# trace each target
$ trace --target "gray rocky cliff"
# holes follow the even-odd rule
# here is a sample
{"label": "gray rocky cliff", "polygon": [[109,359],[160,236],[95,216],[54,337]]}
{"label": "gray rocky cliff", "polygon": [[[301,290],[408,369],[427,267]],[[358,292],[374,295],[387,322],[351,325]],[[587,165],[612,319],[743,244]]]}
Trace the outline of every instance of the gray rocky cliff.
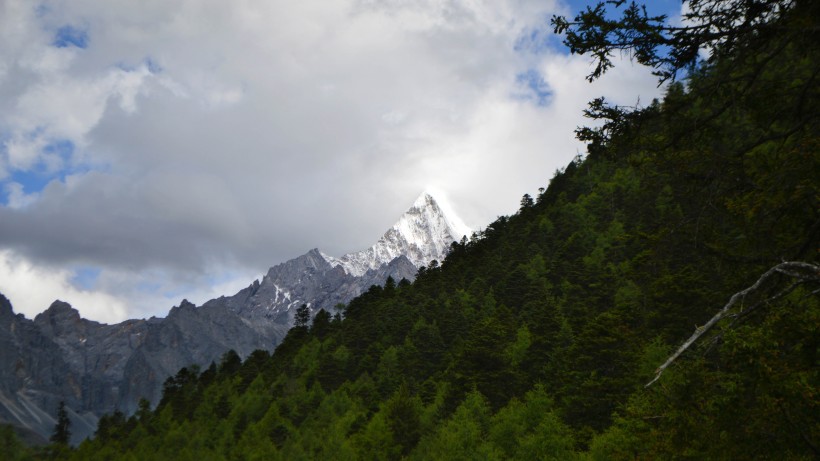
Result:
{"label": "gray rocky cliff", "polygon": [[308,304],[313,314],[322,309],[334,313],[335,305],[347,303],[373,285],[382,285],[388,278],[413,280],[419,265],[443,259],[451,242],[461,238],[453,218],[446,217],[433,198],[424,193],[377,244],[367,250],[336,259],[314,249],[301,256],[271,267],[261,281],[257,280],[235,294],[211,300],[198,307],[186,301],[172,308],[165,318],[139,319],[108,325],[81,318],[80,313],[65,302],[57,301],[32,320],[14,312],[8,300],[0,294],[0,422],[7,422],[47,439],[54,427],[56,410],[59,401],[65,401],[71,420],[74,443],[94,433],[98,416],[118,410],[131,415],[136,409],[140,399],[145,398],[155,404],[160,400],[163,382],[185,366],[196,365],[204,368],[231,349],[244,358],[257,349],[273,350],[291,328],[296,307]]}
{"label": "gray rocky cliff", "polygon": [[[56,411],[59,402],[64,401],[72,408],[82,408],[84,395],[83,376],[72,367],[66,353],[54,339],[44,332],[32,321],[20,314],[14,315],[10,302],[0,294],[0,400],[0,421],[17,426],[30,433],[34,439],[45,443],[54,427]],[[76,433],[74,441],[81,439],[84,432],[96,425],[96,416],[90,412],[77,412],[70,409],[69,414]]]}

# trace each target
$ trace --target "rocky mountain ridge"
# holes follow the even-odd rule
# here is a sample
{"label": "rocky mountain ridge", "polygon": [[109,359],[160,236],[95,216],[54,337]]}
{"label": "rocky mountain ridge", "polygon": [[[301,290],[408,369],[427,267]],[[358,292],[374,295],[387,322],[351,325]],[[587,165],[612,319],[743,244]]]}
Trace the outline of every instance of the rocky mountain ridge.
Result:
{"label": "rocky mountain ridge", "polygon": [[460,239],[470,231],[455,217],[446,215],[431,195],[425,193],[376,244],[366,250],[333,259],[315,248],[301,256],[271,267],[261,281],[257,280],[235,294],[211,300],[198,307],[184,300],[164,318],[138,319],[108,325],[81,318],[79,312],[66,303],[56,300],[48,309],[31,320],[13,312],[11,303],[0,294],[0,421],[20,427],[46,440],[53,429],[55,410],[60,401],[65,401],[72,423],[73,441],[77,442],[94,433],[99,415],[119,410],[127,414],[136,410],[139,400],[144,397],[155,404],[160,398],[163,381],[183,367],[194,364],[205,367],[231,349],[243,357],[258,349],[272,350],[292,327],[295,308],[306,303],[314,313],[321,309],[331,311],[338,304],[348,302],[375,284],[383,284],[387,278],[412,280],[420,266],[444,258],[452,242]]}

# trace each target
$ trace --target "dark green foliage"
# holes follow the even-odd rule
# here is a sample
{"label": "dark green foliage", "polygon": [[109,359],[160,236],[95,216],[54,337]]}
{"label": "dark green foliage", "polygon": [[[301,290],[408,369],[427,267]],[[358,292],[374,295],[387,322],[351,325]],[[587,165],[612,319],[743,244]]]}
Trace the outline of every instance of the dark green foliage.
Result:
{"label": "dark green foliage", "polygon": [[[810,0],[688,0],[682,23],[675,25],[668,23],[666,15],[650,16],[645,7],[633,1],[610,0],[585,9],[571,21],[561,16],[554,16],[551,21],[556,33],[565,34],[565,43],[573,53],[592,55],[596,67],[587,79],[592,80],[600,77],[613,65],[610,59],[615,51],[628,51],[638,63],[652,67],[662,80],[674,79],[679,71],[697,64],[701,50],[709,50],[712,59],[729,58],[777,35],[818,33],[808,22],[792,29],[783,29],[780,17],[791,14],[806,14]],[[620,10],[620,18],[610,18],[611,12],[607,3]]]}
{"label": "dark green foliage", "polygon": [[310,322],[310,310],[306,303],[297,308],[294,318],[294,326],[303,328],[307,327]]}
{"label": "dark green foliage", "polygon": [[[197,366],[183,368],[173,377],[168,378],[163,385],[163,396],[159,404],[159,408],[169,407],[172,413],[176,419],[189,419],[198,403],[202,388],[198,381],[199,375]],[[226,363],[230,366],[230,360]],[[226,356],[230,356],[230,351]]]}
{"label": "dark green foliage", "polygon": [[401,447],[401,454],[406,455],[415,447],[421,436],[421,426],[420,417],[423,409],[421,402],[418,397],[411,396],[406,384],[402,384],[394,396],[386,402],[385,407],[387,422],[389,428],[397,445]]}
{"label": "dark green foliage", "polygon": [[218,366],[218,374],[231,375],[235,373],[239,370],[242,365],[242,361],[238,354],[232,349],[223,354],[223,355]]}
{"label": "dark green foliage", "polygon": [[[144,458],[285,459],[603,459],[815,459],[820,441],[817,352],[820,308],[817,283],[803,283],[782,297],[762,303],[789,285],[791,278],[779,275],[736,314],[722,321],[648,388],[643,387],[670,352],[738,292],[784,258],[817,263],[820,242],[820,42],[817,38],[817,2],[691,2],[695,14],[706,15],[706,5],[737,6],[707,19],[713,28],[730,18],[742,26],[714,39],[714,59],[691,70],[685,83],[668,86],[666,98],[638,111],[593,103],[589,114],[607,120],[603,127],[589,132],[589,156],[573,160],[535,197],[524,196],[518,214],[499,218],[469,240],[454,243],[447,259],[419,270],[416,281],[376,285],[331,316],[320,310],[311,322],[306,305],[297,313],[297,323],[273,354],[260,351],[241,361],[234,353],[206,370],[184,369],[167,381],[158,409],[127,420],[118,413],[101,419],[97,439],[84,443],[73,455],[75,459]],[[664,78],[691,63],[688,45],[709,35],[679,35],[630,6],[624,23],[610,23],[598,8],[589,13],[572,40],[611,40],[596,34],[610,27],[620,28],[609,50],[636,47],[641,60],[656,67]],[[673,48],[663,56],[656,43]]]}
{"label": "dark green foliage", "polygon": [[107,440],[114,440],[121,436],[119,430],[125,426],[126,420],[125,415],[120,411],[118,410],[109,415],[103,415],[98,422],[98,427],[95,433],[95,437],[100,440],[106,441]]}
{"label": "dark green foliage", "polygon": [[51,442],[56,444],[67,445],[69,442],[71,434],[70,427],[71,422],[70,421],[66,410],[64,401],[60,401],[56,415],[56,421],[54,431],[50,439]]}
{"label": "dark green foliage", "polygon": [[320,339],[324,339],[331,331],[331,317],[329,313],[323,309],[320,309],[314,317],[311,327],[311,333]]}
{"label": "dark green foliage", "polygon": [[21,461],[34,459],[34,451],[24,445],[24,443],[16,436],[14,426],[3,424],[0,427],[0,456],[3,460],[12,461]]}

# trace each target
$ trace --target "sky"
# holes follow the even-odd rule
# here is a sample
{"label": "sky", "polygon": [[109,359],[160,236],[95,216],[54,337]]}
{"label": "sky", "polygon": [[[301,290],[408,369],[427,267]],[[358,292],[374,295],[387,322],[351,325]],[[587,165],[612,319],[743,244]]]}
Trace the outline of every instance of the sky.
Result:
{"label": "sky", "polygon": [[[58,299],[71,303],[84,317],[107,323],[164,315],[184,298],[198,304],[215,297],[233,294],[275,265],[317,247],[334,257],[369,247],[386,231],[423,191],[432,191],[474,229],[480,229],[498,217],[516,212],[521,196],[547,186],[552,174],[586,149],[573,135],[588,101],[601,95],[619,104],[645,104],[662,93],[650,71],[619,55],[615,68],[591,85],[584,78],[592,69],[590,58],[570,55],[548,25],[552,14],[571,15],[588,2],[551,0],[303,0],[296,2],[238,0],[0,0],[0,291],[29,319]],[[674,16],[680,13],[680,1],[651,1],[654,10]]]}

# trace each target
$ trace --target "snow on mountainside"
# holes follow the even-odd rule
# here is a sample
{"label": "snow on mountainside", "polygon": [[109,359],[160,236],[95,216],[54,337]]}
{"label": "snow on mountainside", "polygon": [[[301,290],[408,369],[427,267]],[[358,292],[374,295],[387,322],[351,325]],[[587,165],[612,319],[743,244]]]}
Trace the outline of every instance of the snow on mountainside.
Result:
{"label": "snow on mountainside", "polygon": [[271,267],[263,278],[235,295],[218,299],[256,328],[268,329],[274,326],[284,332],[292,325],[294,308],[306,303],[314,312],[320,309],[332,309],[336,304],[348,302],[374,284],[381,285],[389,277],[412,280],[419,267],[429,265],[432,260],[442,261],[449,250],[451,244],[472,232],[452,213],[446,214],[431,194],[425,192],[374,245],[365,250],[336,258],[314,249],[303,255]]}
{"label": "snow on mountainside", "polygon": [[451,243],[471,234],[470,229],[454,214],[447,215],[429,192],[424,192],[414,203],[386,233],[371,247],[362,251],[348,254],[337,259],[327,255],[322,255],[330,264],[342,267],[349,275],[362,276],[369,270],[374,270],[402,255],[406,256],[416,267],[426,266],[433,260],[442,260],[449,249]]}

